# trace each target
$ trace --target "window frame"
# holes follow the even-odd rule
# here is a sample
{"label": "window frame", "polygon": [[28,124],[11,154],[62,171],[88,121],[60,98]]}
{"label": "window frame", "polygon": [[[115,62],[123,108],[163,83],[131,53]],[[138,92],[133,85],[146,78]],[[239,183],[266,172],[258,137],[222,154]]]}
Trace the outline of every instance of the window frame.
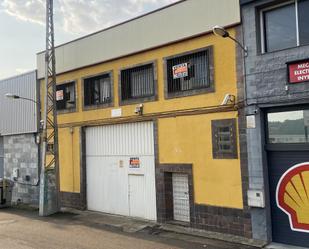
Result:
{"label": "window frame", "polygon": [[[156,101],[158,100],[158,80],[157,71],[158,73],[157,66],[157,60],[152,60],[150,61],[144,62],[137,64],[131,65],[127,67],[123,67],[119,69],[118,74],[118,98],[119,106],[126,105],[141,103]],[[134,98],[122,100],[122,86],[121,73],[126,70],[133,69],[139,67],[145,66],[151,64],[153,68],[153,80],[154,84],[153,85],[154,89],[153,95],[149,96]]]}
{"label": "window frame", "polygon": [[[113,70],[108,70],[110,71],[105,71],[100,73],[86,76],[81,79],[82,97],[82,110],[84,111],[112,107],[114,106],[114,83]],[[88,79],[99,77],[105,75],[109,75],[110,81],[110,95],[111,101],[106,103],[97,104],[89,105],[85,105],[85,86],[86,80],[90,80]]]}
{"label": "window frame", "polygon": [[265,126],[264,124],[265,134],[265,142],[267,149],[274,150],[272,149],[279,148],[285,148],[293,150],[301,150],[306,149],[304,150],[309,150],[309,143],[271,143],[269,142],[269,138],[270,134],[269,133],[268,114],[277,113],[288,112],[305,110],[309,110],[309,105],[307,104],[303,104],[301,105],[293,106],[279,107],[275,107],[267,109],[264,114]]}
{"label": "window frame", "polygon": [[74,107],[61,109],[58,110],[57,107],[57,102],[56,104],[56,108],[57,114],[63,114],[68,113],[75,112],[77,111],[78,103],[77,86],[77,80],[67,80],[69,81],[65,81],[56,84],[56,91],[57,93],[57,88],[58,86],[62,86],[70,84],[73,84],[74,88],[74,95],[75,103]]}
{"label": "window frame", "polygon": [[[237,130],[236,132],[237,126],[235,117],[230,119],[225,119],[213,120],[211,121],[212,137],[212,149],[213,159],[238,159],[238,153]],[[220,128],[222,127],[228,127],[232,129],[231,148],[231,152],[223,152],[219,150],[217,139],[218,135],[217,135],[219,127]]]}
{"label": "window frame", "polygon": [[[214,82],[214,65],[213,46],[209,46],[205,47],[188,51],[163,58],[164,74],[164,93],[165,99],[170,99],[190,96],[203,94],[207,93],[211,93],[215,91]],[[184,56],[194,54],[199,52],[203,52],[206,51],[208,62],[207,60],[208,72],[208,76],[209,86],[204,88],[192,89],[184,91],[172,92],[168,92],[168,82],[167,61],[173,59]]]}
{"label": "window frame", "polygon": [[[260,7],[258,11],[259,15],[259,20],[260,40],[260,44],[261,54],[265,54],[284,50],[302,46],[309,45],[309,43],[307,44],[300,44],[299,23],[299,19],[298,6],[299,0],[290,0],[282,3],[279,3],[268,6]],[[294,6],[295,14],[296,21],[295,19],[296,29],[296,45],[291,47],[270,51],[266,51],[266,36],[265,32],[266,32],[265,28],[264,15],[265,12],[279,8],[291,4],[295,5]]]}

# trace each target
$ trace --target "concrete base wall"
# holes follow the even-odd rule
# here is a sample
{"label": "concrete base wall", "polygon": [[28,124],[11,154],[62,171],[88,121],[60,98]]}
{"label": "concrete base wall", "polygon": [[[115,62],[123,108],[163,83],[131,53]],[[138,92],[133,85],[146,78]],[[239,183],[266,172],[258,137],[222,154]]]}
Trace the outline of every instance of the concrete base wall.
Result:
{"label": "concrete base wall", "polygon": [[[4,177],[11,180],[14,184],[13,188],[12,199],[13,204],[26,204],[36,206],[38,206],[39,200],[39,147],[36,143],[36,138],[35,134],[25,134],[21,135],[3,136],[4,158]],[[18,172],[17,174],[14,174],[14,170]]]}

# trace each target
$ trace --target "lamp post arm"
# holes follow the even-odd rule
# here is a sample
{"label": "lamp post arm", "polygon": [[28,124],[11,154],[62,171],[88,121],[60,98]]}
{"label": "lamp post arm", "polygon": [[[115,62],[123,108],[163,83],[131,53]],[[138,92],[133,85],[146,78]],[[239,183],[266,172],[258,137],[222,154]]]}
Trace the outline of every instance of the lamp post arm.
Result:
{"label": "lamp post arm", "polygon": [[32,102],[36,104],[36,105],[40,105],[38,104],[40,103],[34,100],[29,98],[21,97],[19,95],[19,99],[27,100]]}
{"label": "lamp post arm", "polygon": [[247,47],[243,45],[236,39],[230,36],[227,37],[229,38],[239,45],[243,50],[244,51],[246,56],[247,56],[248,51]]}

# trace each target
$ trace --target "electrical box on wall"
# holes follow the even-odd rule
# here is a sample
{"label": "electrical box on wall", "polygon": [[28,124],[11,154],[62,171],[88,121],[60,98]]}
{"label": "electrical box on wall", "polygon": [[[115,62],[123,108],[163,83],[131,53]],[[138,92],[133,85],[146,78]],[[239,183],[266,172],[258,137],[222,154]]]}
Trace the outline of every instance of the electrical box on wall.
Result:
{"label": "electrical box on wall", "polygon": [[248,190],[247,194],[248,198],[248,204],[250,207],[254,207],[263,208],[265,207],[265,201],[264,192],[261,190]]}
{"label": "electrical box on wall", "polygon": [[14,178],[18,178],[19,176],[19,169],[18,168],[14,168],[12,173],[12,177]]}

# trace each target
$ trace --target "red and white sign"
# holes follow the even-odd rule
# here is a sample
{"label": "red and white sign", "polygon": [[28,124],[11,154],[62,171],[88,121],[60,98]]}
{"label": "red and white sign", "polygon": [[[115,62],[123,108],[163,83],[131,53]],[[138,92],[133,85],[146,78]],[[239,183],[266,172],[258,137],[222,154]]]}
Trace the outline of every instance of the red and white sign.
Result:
{"label": "red and white sign", "polygon": [[289,71],[289,82],[292,83],[298,83],[302,82],[309,81],[309,59],[308,61],[304,61],[291,64],[288,65]]}
{"label": "red and white sign", "polygon": [[64,99],[64,95],[63,90],[59,90],[57,91],[56,92],[56,101],[60,101]]}
{"label": "red and white sign", "polygon": [[132,157],[131,159],[130,157],[129,164],[129,168],[133,168],[137,169],[140,168],[140,161],[139,157]]}
{"label": "red and white sign", "polygon": [[188,63],[183,63],[181,64],[180,64],[173,66],[172,71],[173,69],[173,79],[183,78],[188,76]]}

